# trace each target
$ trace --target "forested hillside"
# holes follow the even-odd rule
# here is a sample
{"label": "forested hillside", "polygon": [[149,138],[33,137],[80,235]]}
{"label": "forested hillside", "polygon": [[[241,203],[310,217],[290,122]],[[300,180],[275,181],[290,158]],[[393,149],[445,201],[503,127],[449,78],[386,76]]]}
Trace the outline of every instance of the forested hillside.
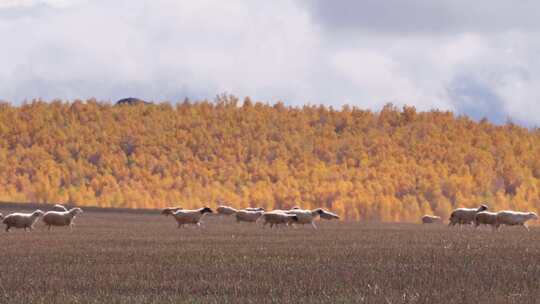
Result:
{"label": "forested hillside", "polygon": [[441,111],[417,112],[412,106],[399,109],[389,104],[377,113],[347,106],[340,110],[320,106],[288,107],[280,103],[272,105],[220,95],[215,101],[131,105],[116,106],[95,101],[49,102],[36,101],[19,106],[0,103],[0,201],[59,202],[110,207],[149,208],[178,205],[188,208],[208,204],[214,207],[219,199],[237,207],[252,205],[268,208],[286,208],[296,204],[306,207],[324,206],[351,219],[367,219],[389,221],[416,221],[423,213],[433,213],[447,217],[452,207],[473,206],[486,200],[493,209],[510,208],[540,210],[540,132],[510,124],[495,126],[487,121],[475,122],[468,118]]}

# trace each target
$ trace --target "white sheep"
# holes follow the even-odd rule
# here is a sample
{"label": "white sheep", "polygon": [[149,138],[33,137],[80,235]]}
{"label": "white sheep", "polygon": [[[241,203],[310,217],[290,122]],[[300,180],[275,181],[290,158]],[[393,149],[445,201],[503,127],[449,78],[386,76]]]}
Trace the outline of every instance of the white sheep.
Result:
{"label": "white sheep", "polygon": [[340,216],[336,214],[326,210],[322,209],[322,213],[319,214],[320,218],[325,220],[340,219]]}
{"label": "white sheep", "polygon": [[421,219],[422,223],[425,224],[442,223],[442,221],[441,217],[432,215],[424,215]]}
{"label": "white sheep", "polygon": [[[190,224],[196,225],[200,227],[201,224],[200,221],[203,215],[207,213],[214,213],[211,209],[207,207],[203,207],[195,210],[178,210],[170,214],[174,217],[178,225],[178,228],[182,228],[183,225]],[[164,214],[167,215],[169,214]]]}
{"label": "white sheep", "polygon": [[264,211],[259,211],[261,210],[256,211],[252,211],[245,209],[243,210],[238,210],[235,215],[237,222],[255,222],[263,215]]}
{"label": "white sheep", "polygon": [[317,208],[317,209],[312,210],[292,209],[286,212],[288,214],[292,214],[297,215],[298,219],[296,223],[304,225],[307,224],[311,224],[314,229],[317,229],[317,225],[316,227],[314,220],[320,215],[324,212],[321,208]]}
{"label": "white sheep", "polygon": [[265,211],[265,208],[261,207],[248,207],[242,210],[251,211]]}
{"label": "white sheep", "polygon": [[232,207],[228,206],[220,205],[216,210],[218,215],[234,215],[238,210]]}
{"label": "white sheep", "polygon": [[38,218],[44,214],[41,210],[38,209],[32,213],[14,213],[7,215],[2,221],[6,226],[5,232],[9,232],[12,227],[17,228],[23,228],[26,232],[28,228],[30,231],[34,229],[33,228],[34,223],[38,220]]}
{"label": "white sheep", "polygon": [[62,205],[57,204],[53,207],[64,211],[49,211],[44,214],[42,220],[48,227],[48,230],[51,230],[52,226],[68,226],[72,229],[74,222],[75,217],[79,214],[83,212],[81,208],[76,207],[69,210]]}
{"label": "white sheep", "polygon": [[449,226],[453,226],[457,224],[461,225],[466,224],[472,224],[477,213],[480,212],[485,211],[489,208],[484,204],[483,203],[480,207],[476,208],[458,208],[452,211],[452,212],[449,219]]}
{"label": "white sheep", "polygon": [[269,212],[263,213],[259,220],[264,220],[263,228],[268,224],[270,224],[270,228],[272,228],[275,224],[276,228],[280,225],[289,226],[290,224],[294,222],[298,222],[298,216],[294,214],[288,214],[284,212],[278,211],[273,211]]}
{"label": "white sheep", "polygon": [[499,226],[497,218],[497,213],[485,211],[481,211],[483,212],[478,212],[475,216],[474,223],[476,228],[481,224],[485,225],[489,225],[491,226],[493,230],[498,230]]}
{"label": "white sheep", "polygon": [[528,231],[529,229],[526,223],[529,220],[535,219],[534,220],[538,219],[537,213],[531,212],[521,212],[505,210],[497,213],[497,225],[506,225],[510,226],[519,225],[524,227]]}

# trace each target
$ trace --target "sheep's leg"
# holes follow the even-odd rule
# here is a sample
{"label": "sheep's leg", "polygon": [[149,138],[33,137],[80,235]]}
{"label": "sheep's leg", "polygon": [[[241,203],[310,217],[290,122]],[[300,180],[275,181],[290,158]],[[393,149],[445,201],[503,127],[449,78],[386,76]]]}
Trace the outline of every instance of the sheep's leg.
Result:
{"label": "sheep's leg", "polygon": [[311,221],[311,224],[314,229],[318,229],[318,228],[313,221],[312,223]]}
{"label": "sheep's leg", "polygon": [[523,227],[528,231],[530,231],[527,225],[526,224],[522,224]]}
{"label": "sheep's leg", "polygon": [[51,225],[48,225],[48,231],[51,231]]}
{"label": "sheep's leg", "polygon": [[7,232],[9,232],[10,228],[9,224],[8,226],[7,224],[5,230]]}

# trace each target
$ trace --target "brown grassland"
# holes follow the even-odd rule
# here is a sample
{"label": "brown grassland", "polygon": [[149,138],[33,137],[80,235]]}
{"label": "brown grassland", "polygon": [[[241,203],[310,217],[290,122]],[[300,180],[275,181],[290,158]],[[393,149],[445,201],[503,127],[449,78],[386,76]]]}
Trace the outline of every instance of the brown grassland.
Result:
{"label": "brown grassland", "polygon": [[[493,233],[488,230],[451,229],[443,225],[433,225],[354,222],[319,222],[319,231],[307,228],[272,230],[249,224],[235,224],[231,218],[206,217],[204,229],[177,229],[173,219],[154,212],[109,211],[96,209],[87,211],[77,218],[74,230],[58,228],[49,233],[40,221],[31,234],[20,230],[0,234],[0,303],[537,303],[540,296],[540,230],[534,226],[529,233],[516,227]],[[0,212],[5,214],[21,207],[0,204]]]}

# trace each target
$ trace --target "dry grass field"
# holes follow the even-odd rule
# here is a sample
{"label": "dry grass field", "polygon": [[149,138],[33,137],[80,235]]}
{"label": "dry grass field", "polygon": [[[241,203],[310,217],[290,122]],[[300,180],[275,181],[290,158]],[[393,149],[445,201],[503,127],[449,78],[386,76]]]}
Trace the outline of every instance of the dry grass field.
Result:
{"label": "dry grass field", "polygon": [[[533,227],[529,233],[515,227],[494,234],[488,230],[475,231],[471,229],[454,230],[441,225],[433,225],[321,222],[317,231],[308,228],[269,230],[254,225],[233,223],[232,219],[205,218],[206,229],[177,229],[173,219],[159,214],[88,210],[77,219],[74,231],[60,228],[48,233],[41,222],[31,234],[20,230],[0,234],[0,303],[538,303],[540,296],[540,230]],[[5,214],[13,210],[13,206],[0,206],[0,212]]]}

